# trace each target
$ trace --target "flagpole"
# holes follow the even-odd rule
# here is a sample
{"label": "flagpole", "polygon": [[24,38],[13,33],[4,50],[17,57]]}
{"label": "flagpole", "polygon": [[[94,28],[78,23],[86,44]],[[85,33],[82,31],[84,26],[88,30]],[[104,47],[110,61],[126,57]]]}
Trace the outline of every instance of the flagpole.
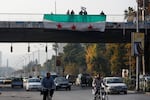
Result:
{"label": "flagpole", "polygon": [[55,1],[55,15],[56,13],[56,0]]}

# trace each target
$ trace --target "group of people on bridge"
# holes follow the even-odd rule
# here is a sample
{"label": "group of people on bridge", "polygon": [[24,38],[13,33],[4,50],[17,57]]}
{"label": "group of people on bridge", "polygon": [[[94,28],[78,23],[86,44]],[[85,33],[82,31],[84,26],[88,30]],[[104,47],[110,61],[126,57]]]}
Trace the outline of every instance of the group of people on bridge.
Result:
{"label": "group of people on bridge", "polygon": [[[81,12],[80,10],[79,15],[87,15],[88,14],[86,10],[86,8],[81,8]],[[69,15],[75,15],[75,14],[74,10],[71,10],[71,11],[68,9],[66,14]],[[102,10],[100,14],[101,15],[105,15],[105,14]]]}

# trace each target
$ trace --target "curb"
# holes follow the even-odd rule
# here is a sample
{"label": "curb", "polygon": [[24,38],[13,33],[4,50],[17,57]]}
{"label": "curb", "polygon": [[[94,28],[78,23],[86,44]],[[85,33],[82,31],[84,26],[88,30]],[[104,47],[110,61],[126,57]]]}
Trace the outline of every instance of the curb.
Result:
{"label": "curb", "polygon": [[150,95],[150,92],[137,91],[128,90],[128,93],[134,93],[141,94],[145,94]]}
{"label": "curb", "polygon": [[150,95],[150,92],[145,92],[145,94]]}

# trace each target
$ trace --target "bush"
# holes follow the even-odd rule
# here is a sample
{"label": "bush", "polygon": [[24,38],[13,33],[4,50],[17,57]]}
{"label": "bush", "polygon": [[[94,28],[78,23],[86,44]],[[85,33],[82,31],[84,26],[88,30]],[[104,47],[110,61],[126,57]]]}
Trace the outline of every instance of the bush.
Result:
{"label": "bush", "polygon": [[127,77],[128,78],[124,78],[124,81],[127,85],[129,90],[131,90],[135,89],[135,84],[136,84],[134,79],[130,79]]}

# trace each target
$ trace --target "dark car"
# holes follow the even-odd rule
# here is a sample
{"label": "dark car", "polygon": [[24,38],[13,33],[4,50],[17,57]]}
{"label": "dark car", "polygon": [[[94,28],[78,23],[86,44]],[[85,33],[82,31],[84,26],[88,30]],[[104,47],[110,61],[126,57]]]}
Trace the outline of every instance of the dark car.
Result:
{"label": "dark car", "polygon": [[21,78],[13,78],[11,83],[11,87],[14,88],[15,87],[19,87],[23,88],[23,79]]}
{"label": "dark car", "polygon": [[64,77],[56,77],[54,80],[54,82],[56,86],[56,90],[61,89],[71,90],[71,85],[68,80]]}
{"label": "dark car", "polygon": [[85,86],[90,86],[91,88],[92,84],[92,78],[89,74],[85,73],[82,73],[78,74],[78,76],[76,80],[76,85],[78,85],[82,87]]}
{"label": "dark car", "polygon": [[66,79],[69,80],[70,83],[73,84],[74,84],[76,80],[76,76],[74,75],[72,75],[68,74],[67,76],[66,74]]}

